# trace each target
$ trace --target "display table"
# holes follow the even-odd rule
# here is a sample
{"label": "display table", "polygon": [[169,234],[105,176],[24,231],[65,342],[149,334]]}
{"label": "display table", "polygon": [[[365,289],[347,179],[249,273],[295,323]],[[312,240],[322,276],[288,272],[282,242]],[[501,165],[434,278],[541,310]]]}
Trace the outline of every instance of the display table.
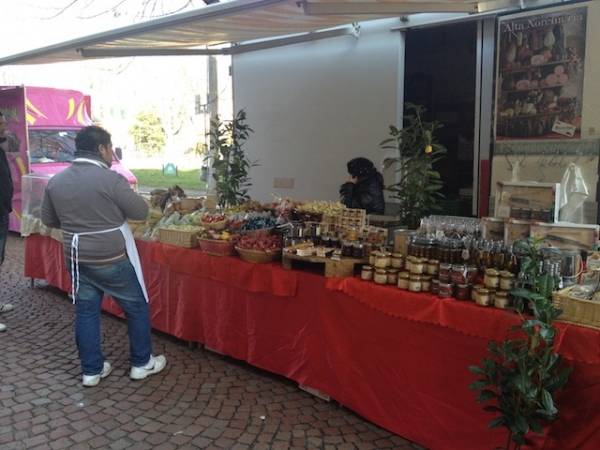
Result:
{"label": "display table", "polygon": [[[213,349],[319,390],[377,424],[430,449],[485,450],[504,445],[506,435],[503,429],[489,430],[486,425],[493,416],[481,410],[468,386],[475,378],[467,369],[485,356],[488,340],[503,340],[510,326],[519,323],[514,314],[451,299],[442,300],[427,294],[413,294],[391,287],[379,286],[356,279],[328,279],[315,274],[296,271],[286,272],[275,264],[253,265],[236,258],[209,256],[199,251],[137,241],[151,303],[153,327],[182,339],[202,343]],[[596,450],[600,444],[600,332],[572,325],[561,324],[556,347],[574,369],[569,383],[557,400],[561,415],[544,436],[535,439],[535,448],[563,450],[569,449]],[[25,276],[42,279],[66,291],[71,287],[65,270],[61,244],[49,238],[33,235],[26,239]],[[117,306],[109,300],[103,307],[108,311],[119,314]]]}

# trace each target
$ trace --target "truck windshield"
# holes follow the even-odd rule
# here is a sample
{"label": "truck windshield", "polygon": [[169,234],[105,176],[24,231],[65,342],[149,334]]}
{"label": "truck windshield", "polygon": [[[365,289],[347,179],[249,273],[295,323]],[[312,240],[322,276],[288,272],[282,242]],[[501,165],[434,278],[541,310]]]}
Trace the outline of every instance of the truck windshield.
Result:
{"label": "truck windshield", "polygon": [[74,159],[75,145],[74,141],[77,131],[73,130],[66,131],[62,130],[33,130],[29,129],[29,157],[31,163],[42,163],[65,162],[69,162]]}

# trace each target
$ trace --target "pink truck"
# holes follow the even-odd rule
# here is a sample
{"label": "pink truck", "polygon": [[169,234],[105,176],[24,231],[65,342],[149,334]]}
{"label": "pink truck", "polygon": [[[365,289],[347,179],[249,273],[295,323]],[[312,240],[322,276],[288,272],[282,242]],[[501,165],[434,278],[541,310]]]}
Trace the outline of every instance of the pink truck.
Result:
{"label": "pink truck", "polygon": [[[9,138],[12,147],[8,157],[14,184],[13,212],[10,217],[10,230],[19,231],[22,208],[21,187],[21,177],[28,173],[46,176],[52,176],[69,166],[75,151],[74,139],[79,129],[92,124],[91,115],[91,98],[78,91],[40,87],[20,86],[2,86],[0,90],[0,109],[8,122]],[[122,165],[116,155],[111,169],[123,175],[134,188],[138,185],[134,175]]]}

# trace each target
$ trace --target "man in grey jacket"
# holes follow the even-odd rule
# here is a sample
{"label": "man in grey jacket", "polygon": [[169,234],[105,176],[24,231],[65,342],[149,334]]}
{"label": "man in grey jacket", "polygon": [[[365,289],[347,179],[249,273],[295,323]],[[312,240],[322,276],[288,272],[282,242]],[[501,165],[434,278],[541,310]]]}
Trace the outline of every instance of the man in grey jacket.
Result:
{"label": "man in grey jacket", "polygon": [[111,295],[119,304],[127,316],[131,366],[130,379],[142,379],[161,371],[167,365],[164,355],[152,356],[150,319],[146,293],[134,243],[126,220],[145,220],[148,210],[145,200],[131,189],[124,177],[109,169],[113,159],[111,135],[101,127],[90,126],[82,129],[75,138],[76,149],[75,158],[71,166],[51,179],[47,186],[42,206],[42,221],[46,226],[63,229],[65,258],[73,279],[73,297],[76,309],[75,330],[76,340],[82,367],[84,386],[96,386],[100,380],[110,374],[112,367],[102,354],[100,326],[101,303],[104,294]]}

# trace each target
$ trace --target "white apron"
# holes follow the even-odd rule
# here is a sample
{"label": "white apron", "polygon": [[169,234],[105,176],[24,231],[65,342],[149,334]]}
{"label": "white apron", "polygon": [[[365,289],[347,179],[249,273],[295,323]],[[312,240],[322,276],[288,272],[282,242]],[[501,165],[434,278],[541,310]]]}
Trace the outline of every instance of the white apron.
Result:
{"label": "white apron", "polygon": [[[147,303],[149,299],[143,276],[143,272],[134,238],[128,223],[124,222],[120,227],[90,232],[73,233],[71,241],[70,251],[71,259],[72,297],[74,304],[79,287],[79,256],[78,252],[79,242],[79,237],[92,235],[103,234],[118,231],[122,233],[125,243],[127,256],[135,271],[137,278]],[[100,162],[92,159],[82,158],[77,158],[72,162],[87,162],[108,169],[108,166],[104,165]]]}

